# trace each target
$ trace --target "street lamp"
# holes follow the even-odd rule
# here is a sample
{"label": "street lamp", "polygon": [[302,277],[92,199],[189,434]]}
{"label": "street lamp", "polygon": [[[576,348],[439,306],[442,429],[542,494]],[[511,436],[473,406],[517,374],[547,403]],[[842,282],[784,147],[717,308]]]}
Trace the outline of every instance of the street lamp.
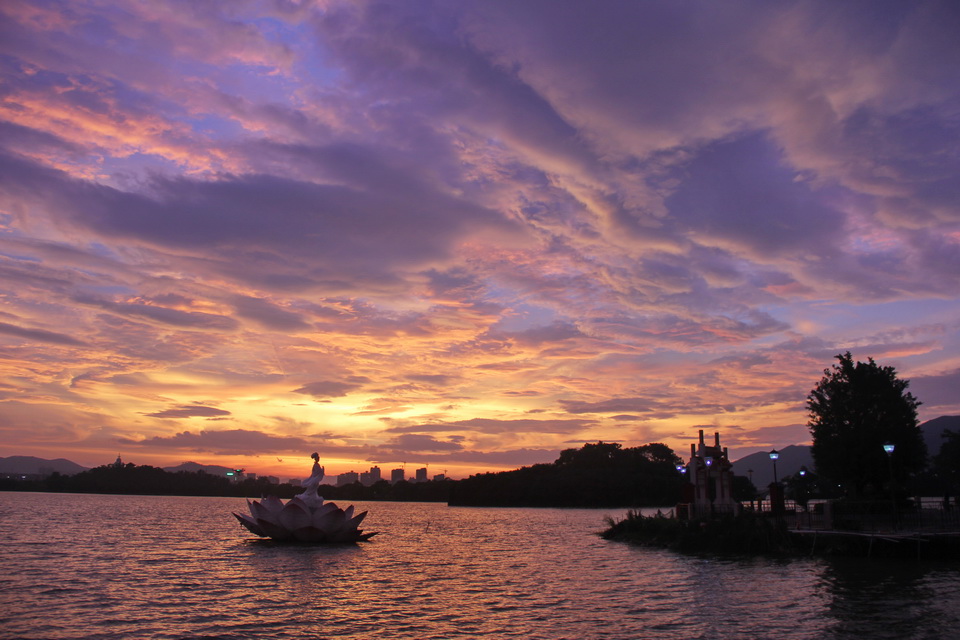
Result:
{"label": "street lamp", "polygon": [[776,462],[779,457],[779,453],[776,449],[772,449],[768,454],[773,464],[773,477],[774,481],[770,487],[770,493],[771,509],[777,516],[779,522],[780,513],[780,509],[782,502],[782,494],[781,494],[778,480],[776,466]]}
{"label": "street lamp", "polygon": [[805,466],[802,465],[798,473],[799,478],[796,478],[794,484],[794,490],[795,500],[801,504],[805,514],[808,510],[808,505],[810,494],[809,480],[807,477],[808,471]]}
{"label": "street lamp", "polygon": [[714,461],[712,457],[707,457],[703,460],[706,466],[706,496],[710,502],[710,510],[711,518],[714,514],[714,503],[716,491],[711,482],[710,471]]}
{"label": "street lamp", "polygon": [[883,445],[883,449],[887,455],[890,481],[890,487],[891,505],[894,529],[896,527],[897,518],[895,492],[894,489],[894,479],[892,461],[892,457],[895,450],[895,445],[888,442]]}

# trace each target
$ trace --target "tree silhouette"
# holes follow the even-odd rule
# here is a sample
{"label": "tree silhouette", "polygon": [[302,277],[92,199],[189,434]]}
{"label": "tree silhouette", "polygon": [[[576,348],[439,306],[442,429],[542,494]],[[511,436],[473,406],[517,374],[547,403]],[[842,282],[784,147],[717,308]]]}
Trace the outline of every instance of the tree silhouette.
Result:
{"label": "tree silhouette", "polygon": [[934,459],[934,470],[941,479],[946,489],[956,496],[960,489],[960,433],[945,428],[941,435],[944,440],[939,453]]}
{"label": "tree silhouette", "polygon": [[[917,417],[917,408],[921,403],[907,391],[909,381],[899,379],[893,367],[880,367],[871,358],[866,362],[854,362],[850,351],[836,357],[839,363],[824,371],[824,376],[806,398],[810,419],[808,423],[813,440],[812,452],[819,474],[829,480],[842,485],[849,495],[860,497],[880,490],[890,479],[891,469],[897,485],[902,487],[909,474],[924,469],[926,449]],[[889,461],[883,447],[887,442],[896,446]]]}
{"label": "tree silhouette", "polygon": [[564,449],[552,464],[538,464],[510,471],[474,475],[453,484],[449,501],[451,505],[494,506],[575,506],[579,507],[665,505],[675,504],[680,496],[682,480],[675,467],[681,461],[669,447],[660,442],[624,449],[620,443],[585,443],[580,449]]}

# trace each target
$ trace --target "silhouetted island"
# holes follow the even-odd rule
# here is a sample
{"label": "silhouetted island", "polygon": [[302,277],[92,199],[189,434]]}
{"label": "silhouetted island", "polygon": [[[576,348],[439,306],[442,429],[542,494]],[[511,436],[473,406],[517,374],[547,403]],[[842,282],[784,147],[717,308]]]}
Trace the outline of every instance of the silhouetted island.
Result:
{"label": "silhouetted island", "polygon": [[670,447],[659,442],[625,449],[618,443],[587,443],[579,449],[565,449],[555,462],[530,466],[511,471],[478,474],[452,484],[448,502],[452,506],[578,507],[617,507],[673,505],[680,495],[682,479],[676,470],[679,459]]}
{"label": "silhouetted island", "polygon": [[[340,486],[320,485],[320,493],[328,500],[348,500],[446,502],[453,506],[602,507],[634,507],[671,505],[677,502],[682,481],[676,469],[679,459],[669,446],[658,443],[626,448],[617,443],[596,442],[562,451],[555,462],[529,466],[510,471],[478,474],[462,480],[403,481],[392,483],[383,480],[367,486],[358,482]],[[82,493],[258,497],[271,495],[288,499],[298,494],[302,488],[288,483],[275,484],[264,478],[249,478],[237,480],[200,471],[166,471],[156,467],[128,463],[104,465],[72,475],[54,473],[42,480],[0,479],[0,490],[40,491]]]}

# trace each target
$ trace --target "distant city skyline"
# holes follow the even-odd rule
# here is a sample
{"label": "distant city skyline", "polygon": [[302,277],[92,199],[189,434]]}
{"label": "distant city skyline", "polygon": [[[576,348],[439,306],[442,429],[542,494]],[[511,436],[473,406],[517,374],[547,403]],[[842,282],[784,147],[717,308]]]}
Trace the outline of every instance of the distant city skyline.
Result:
{"label": "distant city skyline", "polygon": [[603,440],[630,446],[662,441],[684,456],[700,430],[721,432],[733,459],[754,451],[809,443],[805,398],[838,352],[896,367],[922,405],[920,420],[960,414],[960,38],[960,4],[947,2],[698,0],[600,4],[560,0],[369,1],[121,2],[14,0],[0,4],[3,96],[0,107],[0,456],[64,457],[89,467],[122,458],[163,468],[190,460],[287,478],[306,476],[315,450],[330,476],[371,466],[443,469],[452,478],[554,461],[561,450]]}

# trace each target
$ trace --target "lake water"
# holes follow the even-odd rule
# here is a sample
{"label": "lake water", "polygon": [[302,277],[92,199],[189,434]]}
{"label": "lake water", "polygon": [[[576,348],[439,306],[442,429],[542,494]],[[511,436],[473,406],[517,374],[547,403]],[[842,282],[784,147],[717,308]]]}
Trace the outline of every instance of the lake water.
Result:
{"label": "lake water", "polygon": [[362,528],[381,532],[369,542],[347,546],[287,546],[257,540],[240,528],[230,511],[246,509],[245,500],[233,498],[112,496],[0,492],[0,638],[59,639],[140,638],[305,639],[605,638],[618,639],[938,639],[960,638],[960,566],[911,561],[724,559],[692,557],[605,541],[597,536],[606,515],[620,517],[623,510],[457,508],[425,503],[355,503],[370,512]]}

